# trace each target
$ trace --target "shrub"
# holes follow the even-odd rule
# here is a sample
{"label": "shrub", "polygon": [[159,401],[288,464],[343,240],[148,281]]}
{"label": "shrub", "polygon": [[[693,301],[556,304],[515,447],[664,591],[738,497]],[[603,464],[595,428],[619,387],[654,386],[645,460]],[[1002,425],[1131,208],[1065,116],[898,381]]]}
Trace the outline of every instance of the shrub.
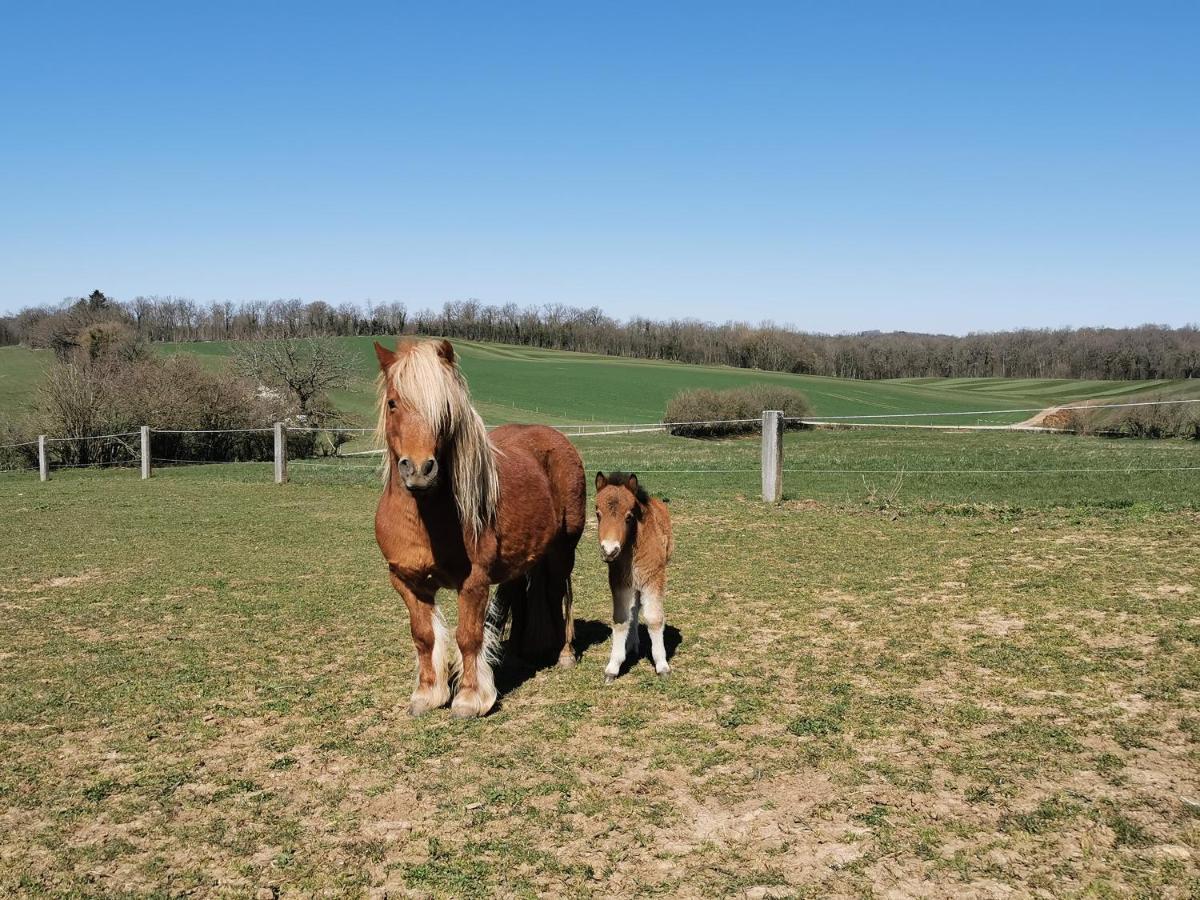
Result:
{"label": "shrub", "polygon": [[[152,454],[159,459],[222,461],[270,459],[274,440],[270,431],[239,431],[228,434],[229,429],[268,429],[277,420],[286,420],[293,412],[285,402],[259,391],[256,383],[233,374],[208,370],[193,356],[179,355],[166,358],[108,359],[101,365],[65,361],[52,368],[39,390],[33,425],[35,432],[73,439],[52,445],[57,464],[79,465],[132,461],[140,450],[135,438],[97,440],[92,436],[137,431],[143,424],[166,430],[203,430],[212,434],[154,434]],[[310,455],[316,435],[302,432],[289,441],[289,450],[299,456]]]}
{"label": "shrub", "polygon": [[[756,384],[749,386],[724,390],[696,389],[679,392],[668,401],[663,421],[669,423],[697,423],[670,426],[670,433],[677,435],[695,437],[717,436],[758,432],[761,422],[761,415],[764,410],[782,410],[787,418],[801,418],[811,415],[811,407],[805,395],[798,390],[770,384]],[[788,428],[804,427],[798,422],[785,422]],[[731,422],[727,420],[753,420]]]}
{"label": "shrub", "polygon": [[1120,425],[1121,431],[1134,437],[1159,438],[1174,436],[1182,433],[1184,411],[1181,405],[1168,404],[1128,408],[1122,415]]}
{"label": "shrub", "polygon": [[[0,470],[17,469],[25,469],[37,466],[37,446],[27,444],[37,438],[33,435],[21,430],[8,423],[0,423]],[[23,444],[26,446],[11,446]]]}

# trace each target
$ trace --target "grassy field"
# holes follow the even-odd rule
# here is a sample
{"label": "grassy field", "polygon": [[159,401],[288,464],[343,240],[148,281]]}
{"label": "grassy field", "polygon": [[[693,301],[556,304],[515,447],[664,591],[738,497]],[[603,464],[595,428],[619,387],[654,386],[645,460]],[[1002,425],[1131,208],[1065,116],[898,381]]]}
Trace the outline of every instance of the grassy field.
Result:
{"label": "grassy field", "polygon": [[[490,424],[519,421],[559,424],[586,422],[644,422],[661,420],[667,399],[681,389],[698,387],[723,388],[763,382],[795,387],[807,393],[816,414],[824,416],[901,413],[956,412],[1037,408],[1085,399],[1104,398],[1114,401],[1165,396],[1200,397],[1200,382],[1108,382],[1018,379],[921,379],[872,382],[714,367],[694,366],[461,341],[456,344],[479,410]],[[0,348],[0,418],[21,419],[49,354],[17,348]],[[358,365],[350,388],[334,394],[336,404],[363,424],[373,423],[374,381],[377,370],[371,337],[338,339]],[[154,345],[159,353],[195,353],[215,366],[227,365],[235,345],[229,341]],[[1004,424],[1023,420],[1028,413],[1000,413],[979,417],[922,417],[921,422]]]}
{"label": "grassy field", "polygon": [[[757,443],[632,436],[578,439],[588,468],[635,464],[650,489],[671,495],[678,547],[666,606],[673,675],[660,681],[644,659],[612,687],[603,687],[609,598],[593,532],[585,536],[576,576],[581,662],[574,671],[506,672],[501,709],[484,721],[454,723],[444,710],[414,721],[405,715],[413,664],[404,609],[389,588],[370,528],[378,487],[367,471],[294,463],[292,485],[273,486],[265,464],[166,469],[144,483],[132,471],[62,471],[44,486],[26,475],[0,475],[0,605],[0,894],[305,896],[320,892],[447,896],[1194,896],[1200,889],[1200,562],[1200,472],[1129,473],[1130,469],[1200,465],[1196,445],[1021,434],[811,432],[786,436],[785,503],[756,503]],[[1019,469],[1023,474],[912,475],[913,471]]]}

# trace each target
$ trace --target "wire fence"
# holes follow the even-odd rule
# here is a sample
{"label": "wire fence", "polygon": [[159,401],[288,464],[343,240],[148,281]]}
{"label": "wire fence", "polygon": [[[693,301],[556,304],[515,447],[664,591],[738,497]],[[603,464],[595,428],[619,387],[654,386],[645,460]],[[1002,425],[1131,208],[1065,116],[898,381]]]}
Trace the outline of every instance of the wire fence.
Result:
{"label": "wire fence", "polygon": [[[1035,458],[1031,446],[1006,446],[988,458],[996,465],[979,465],[946,451],[944,461],[915,456],[904,450],[882,451],[886,447],[931,447],[926,441],[879,440],[839,456],[809,439],[803,445],[805,465],[782,465],[780,449],[769,450],[767,416],[773,416],[771,428],[801,427],[809,429],[917,429],[947,432],[1029,433],[1070,431],[1063,428],[1026,424],[963,423],[965,417],[1075,411],[1093,412],[1144,407],[1180,407],[1200,403],[1200,398],[1079,404],[1033,409],[950,410],[809,417],[764,413],[762,417],[662,422],[560,424],[553,427],[582,445],[589,465],[607,470],[636,468],[641,473],[657,476],[761,476],[765,487],[770,469],[778,476],[817,477],[1023,477],[1138,475],[1186,475],[1200,471],[1200,450],[1169,461],[1140,452],[1118,466],[1113,459],[1095,459],[1096,465],[1081,465],[1077,455]],[[361,448],[361,439],[375,430],[352,426],[317,427],[279,423],[273,427],[186,429],[151,428],[75,437],[47,436],[0,446],[0,474],[39,474],[44,481],[56,470],[140,467],[144,479],[157,468],[246,463],[275,463],[275,481],[288,481],[288,470],[359,477],[378,473],[383,448]],[[671,437],[695,428],[715,428],[762,434],[762,459],[753,459],[747,442],[707,442],[679,438],[666,445],[625,444],[619,453],[599,449],[617,438],[642,442],[655,435]],[[1015,453],[1027,454],[1030,465],[1013,466]],[[914,418],[951,420],[944,422],[897,422]],[[722,448],[720,453],[701,452],[706,445]]]}

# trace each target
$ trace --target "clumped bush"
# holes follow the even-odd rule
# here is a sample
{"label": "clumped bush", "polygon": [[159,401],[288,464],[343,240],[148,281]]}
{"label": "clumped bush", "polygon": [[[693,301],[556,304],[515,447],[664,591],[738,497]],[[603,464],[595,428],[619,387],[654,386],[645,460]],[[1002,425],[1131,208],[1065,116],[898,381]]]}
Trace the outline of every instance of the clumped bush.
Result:
{"label": "clumped bush", "polygon": [[[283,400],[260,391],[254,382],[230,373],[207,370],[195,357],[181,355],[164,358],[152,357],[120,361],[109,358],[101,365],[65,361],[52,368],[39,390],[32,430],[68,440],[52,444],[56,465],[84,465],[131,461],[141,452],[136,436],[98,440],[93,436],[136,431],[144,424],[163,430],[196,430],[214,432],[203,434],[173,434],[157,431],[153,436],[152,455],[163,460],[237,461],[271,459],[274,438],[269,431],[227,431],[231,429],[269,429],[274,421],[286,420],[294,413]],[[316,435],[302,432],[290,438],[288,448],[298,456],[311,454]]]}
{"label": "clumped bush", "polygon": [[1058,414],[1063,421],[1052,423],[1059,427],[1064,427],[1081,434],[1094,434],[1155,439],[1172,438],[1182,438],[1200,440],[1200,408],[1190,404],[1164,403],[1110,410],[1100,408],[1068,410]]}
{"label": "clumped bush", "polygon": [[[749,386],[724,390],[698,389],[681,391],[668,401],[663,421],[667,423],[691,423],[670,425],[670,434],[693,437],[709,437],[758,432],[761,426],[761,415],[764,410],[782,410],[785,417],[792,419],[808,417],[811,413],[811,407],[806,396],[798,390],[775,385],[758,384]],[[787,421],[785,428],[803,428],[799,422]]]}
{"label": "clumped bush", "polygon": [[1164,403],[1154,406],[1129,408],[1122,414],[1119,427],[1121,433],[1137,438],[1189,438],[1196,439],[1200,430],[1200,412],[1182,403]]}
{"label": "clumped bush", "polygon": [[19,429],[8,423],[0,423],[0,471],[12,469],[25,469],[37,466],[37,446],[28,443],[36,439],[33,435]]}

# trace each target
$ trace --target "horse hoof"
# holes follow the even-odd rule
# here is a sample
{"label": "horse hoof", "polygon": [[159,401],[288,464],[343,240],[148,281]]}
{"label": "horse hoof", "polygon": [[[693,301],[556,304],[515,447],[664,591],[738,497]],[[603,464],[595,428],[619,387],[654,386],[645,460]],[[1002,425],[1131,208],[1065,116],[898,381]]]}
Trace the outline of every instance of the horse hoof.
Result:
{"label": "horse hoof", "polygon": [[566,669],[571,669],[575,667],[578,662],[573,654],[564,654],[559,657],[557,664],[559,668]]}
{"label": "horse hoof", "polygon": [[604,685],[610,685],[614,683],[617,676],[606,673],[604,677]]}
{"label": "horse hoof", "polygon": [[661,669],[656,669],[656,673],[659,678],[663,679],[667,679],[669,676],[671,671],[669,667],[665,667]]}
{"label": "horse hoof", "polygon": [[495,703],[494,694],[489,701],[475,691],[458,693],[451,706],[452,717],[458,719],[467,719],[484,716],[491,710]]}

